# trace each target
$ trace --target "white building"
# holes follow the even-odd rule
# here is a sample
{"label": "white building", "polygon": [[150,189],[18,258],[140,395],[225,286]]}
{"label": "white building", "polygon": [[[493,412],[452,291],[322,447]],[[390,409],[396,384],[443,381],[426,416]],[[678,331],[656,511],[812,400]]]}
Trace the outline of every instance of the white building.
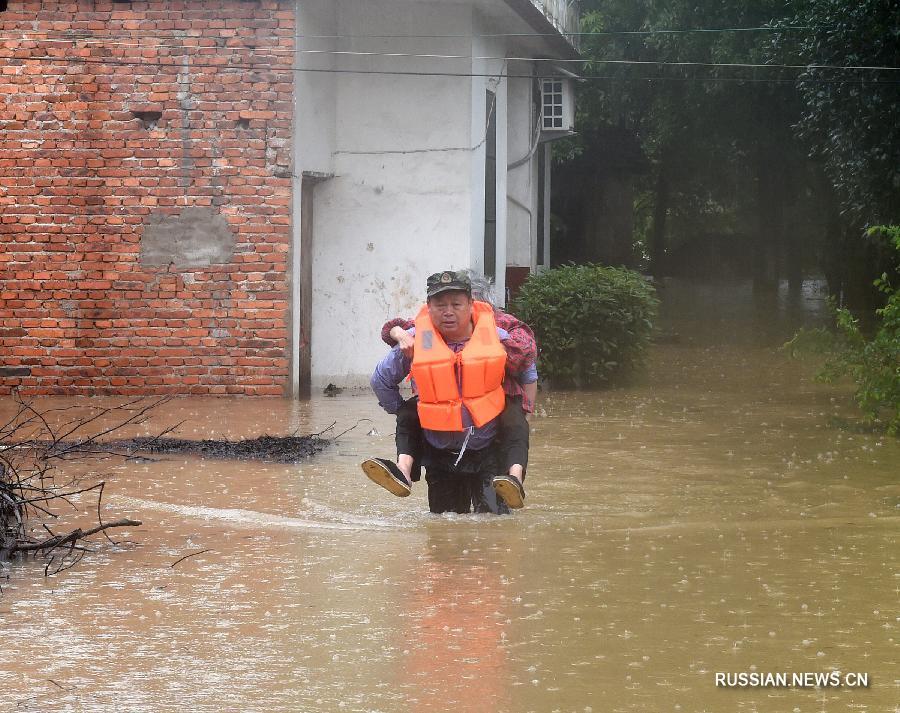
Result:
{"label": "white building", "polygon": [[471,267],[494,277],[501,300],[508,281],[549,264],[550,139],[566,135],[572,128],[573,110],[570,74],[579,68],[574,34],[578,24],[577,3],[570,0],[297,0],[298,21],[295,160],[293,290],[294,393],[303,393],[306,383],[317,389],[330,382],[344,386],[366,385],[374,365],[385,352],[379,328],[389,316],[413,315],[423,301],[426,277],[435,271]]}

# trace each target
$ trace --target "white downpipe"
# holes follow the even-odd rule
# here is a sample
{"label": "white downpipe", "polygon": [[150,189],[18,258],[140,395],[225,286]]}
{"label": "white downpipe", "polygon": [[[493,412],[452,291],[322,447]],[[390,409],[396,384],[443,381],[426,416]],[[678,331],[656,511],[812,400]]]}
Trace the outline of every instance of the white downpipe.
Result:
{"label": "white downpipe", "polygon": [[505,281],[507,261],[507,239],[508,201],[503,199],[507,196],[507,170],[503,170],[508,161],[508,80],[501,79],[496,88],[496,125],[497,129],[496,144],[496,184],[495,188],[496,206],[495,288],[496,298],[503,308],[506,304],[506,289]]}
{"label": "white downpipe", "polygon": [[[485,211],[485,177],[484,173],[486,145],[482,141],[485,132],[486,102],[486,86],[485,75],[485,60],[473,59],[471,83],[471,122],[470,131],[471,145],[479,147],[471,153],[470,232],[470,268],[480,273],[484,272],[483,242]],[[486,56],[484,38],[472,36],[472,57]]]}

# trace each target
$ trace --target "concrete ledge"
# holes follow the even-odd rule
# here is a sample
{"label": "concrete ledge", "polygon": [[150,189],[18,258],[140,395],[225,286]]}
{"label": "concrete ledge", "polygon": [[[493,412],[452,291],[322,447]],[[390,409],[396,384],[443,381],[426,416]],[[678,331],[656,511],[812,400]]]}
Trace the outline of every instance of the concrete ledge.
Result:
{"label": "concrete ledge", "polygon": [[506,4],[514,10],[539,34],[545,36],[544,38],[563,59],[582,59],[579,52],[541,10],[529,0],[503,0]]}

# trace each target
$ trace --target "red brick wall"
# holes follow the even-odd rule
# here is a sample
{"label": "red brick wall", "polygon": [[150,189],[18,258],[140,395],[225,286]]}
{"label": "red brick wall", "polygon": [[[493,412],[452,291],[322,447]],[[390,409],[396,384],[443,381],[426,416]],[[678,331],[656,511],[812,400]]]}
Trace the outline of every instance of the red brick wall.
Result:
{"label": "red brick wall", "polygon": [[[290,237],[293,9],[286,0],[167,1],[113,3],[108,0],[11,0],[0,16],[0,395],[17,388],[24,394],[179,393],[282,394],[288,380],[288,270]],[[204,257],[162,265],[141,258],[146,226],[181,215],[186,209],[210,216],[233,237],[233,255],[207,265]],[[134,116],[141,112],[161,112],[156,126]]]}

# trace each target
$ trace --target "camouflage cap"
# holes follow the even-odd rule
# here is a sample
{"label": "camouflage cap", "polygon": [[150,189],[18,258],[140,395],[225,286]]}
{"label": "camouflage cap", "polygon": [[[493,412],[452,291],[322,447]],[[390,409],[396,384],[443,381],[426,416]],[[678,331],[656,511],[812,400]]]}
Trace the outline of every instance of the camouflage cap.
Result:
{"label": "camouflage cap", "polygon": [[440,293],[453,290],[466,292],[471,297],[471,283],[467,275],[461,272],[451,271],[445,271],[433,274],[427,278],[427,298],[430,298]]}

